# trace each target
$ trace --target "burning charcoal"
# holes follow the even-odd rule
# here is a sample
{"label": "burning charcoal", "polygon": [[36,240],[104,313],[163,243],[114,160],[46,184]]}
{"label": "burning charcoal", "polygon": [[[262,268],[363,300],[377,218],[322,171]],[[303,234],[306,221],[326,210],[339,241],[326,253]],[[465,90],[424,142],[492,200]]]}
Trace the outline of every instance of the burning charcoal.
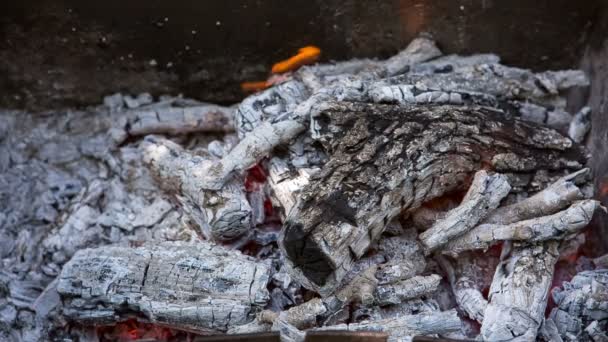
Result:
{"label": "burning charcoal", "polygon": [[608,328],[608,270],[602,269],[601,270],[585,271],[578,274],[569,282],[563,284],[562,288],[555,288],[552,293],[553,299],[557,306],[553,308],[549,316],[554,321],[561,338],[565,341],[602,341]]}
{"label": "burning charcoal", "polygon": [[283,209],[281,214],[285,217],[294,205],[298,195],[301,190],[309,181],[311,175],[318,171],[318,169],[298,169],[291,167],[286,160],[275,157],[268,162],[269,176],[269,185],[272,191],[272,197],[277,206]]}
{"label": "burning charcoal", "polygon": [[489,303],[484,314],[484,318],[481,329],[481,334],[484,340],[495,341],[535,341],[539,329],[543,319],[547,303],[547,298],[553,276],[554,268],[558,255],[558,242],[553,241],[536,244],[515,244],[508,254],[503,254],[504,257],[501,264],[497,267],[488,298]]}
{"label": "burning charcoal", "polygon": [[598,342],[604,342],[608,341],[608,323],[605,322],[601,323],[596,320],[591,323],[585,328],[585,332],[590,336],[593,341]]}
{"label": "burning charcoal", "polygon": [[53,310],[60,307],[61,303],[61,300],[57,291],[57,280],[53,280],[47,287],[38,297],[33,304],[32,307],[36,313],[37,317],[46,318],[49,314]]}
{"label": "burning charcoal", "polygon": [[261,93],[252,95],[244,100],[238,107],[235,114],[235,124],[239,138],[243,138],[257,127],[261,125],[263,121],[276,118],[281,114],[295,110],[296,106],[308,98],[310,94],[302,82],[295,80],[290,80],[269,89]]}
{"label": "burning charcoal", "polygon": [[489,223],[508,224],[523,220],[555,213],[560,210],[565,208],[575,201],[587,198],[579,186],[584,184],[588,179],[590,170],[586,168],[561,178],[557,181],[538,193],[526,199],[511,205],[501,207],[494,211],[484,222]]}
{"label": "burning charcoal", "polygon": [[489,212],[497,208],[501,201],[509,192],[511,188],[505,177],[499,174],[494,175],[490,175],[485,171],[478,171],[475,176],[467,193],[458,207],[448,212],[446,216],[420,235],[420,239],[424,246],[428,252],[432,251],[448,242],[450,240],[468,231],[487,216]]}
{"label": "burning charcoal", "polygon": [[[150,94],[106,96],[104,106],[50,115],[9,112],[0,125],[0,340],[80,339],[85,340],[164,338],[162,326],[204,334],[280,332],[284,341],[304,341],[307,330],[385,331],[392,340],[408,340],[417,335],[438,335],[444,338],[471,338],[479,332],[484,339],[525,340],[601,340],[606,338],[606,284],[602,271],[582,272],[554,293],[556,306],[550,318],[543,319],[549,287],[574,272],[603,265],[603,259],[570,261],[568,272],[553,273],[553,265],[577,255],[586,226],[599,203],[591,199],[589,169],[583,169],[588,153],[575,142],[584,140],[590,114],[584,109],[573,118],[566,110],[565,90],[589,84],[582,71],[534,72],[501,65],[496,55],[444,56],[432,40],[421,36],[388,60],[363,59],[307,66],[268,81],[272,86],[231,108],[163,95],[156,103]],[[228,134],[218,140],[193,132]],[[460,320],[455,309],[474,320]],[[491,283],[489,302],[482,295]],[[487,254],[469,249],[485,249],[496,244]],[[555,131],[565,132],[570,124],[570,139]],[[504,246],[500,266],[497,250]],[[169,139],[148,134],[176,135]],[[459,254],[456,260],[441,253]],[[263,168],[264,177],[254,177]]]}
{"label": "burning charcoal", "polygon": [[323,302],[320,298],[313,298],[313,299],[284,311],[282,311],[278,314],[267,310],[261,313],[257,318],[262,322],[273,324],[273,329],[277,330],[281,320],[282,321],[291,325],[300,330],[310,328],[316,326],[317,321],[317,317],[323,315],[327,310]]}
{"label": "burning charcoal", "polygon": [[409,84],[432,89],[437,91],[492,95],[504,100],[515,100],[530,101],[538,105],[565,108],[565,101],[559,96],[559,92],[576,86],[588,86],[589,82],[584,73],[578,70],[558,71],[551,71],[535,74],[528,70],[505,66],[498,64],[483,64],[462,67],[448,73],[422,74],[405,74],[390,81],[394,84]]}
{"label": "burning charcoal", "polygon": [[375,294],[376,300],[379,305],[398,304],[404,301],[413,299],[427,295],[437,290],[441,279],[441,276],[435,274],[428,276],[415,276],[411,278],[394,283],[377,286]]}
{"label": "burning charcoal", "polygon": [[245,334],[262,333],[271,331],[272,324],[268,323],[263,323],[256,319],[246,324],[240,325],[230,328],[226,333],[230,335],[237,334]]}
{"label": "burning charcoal", "polygon": [[[360,258],[388,224],[400,211],[417,209],[422,203],[463,186],[468,175],[481,168],[481,163],[489,163],[501,171],[529,171],[548,167],[559,169],[579,166],[584,157],[579,148],[557,132],[522,122],[505,120],[503,116],[487,109],[450,106],[393,106],[352,103],[336,103],[315,117],[315,135],[331,156],[329,161],[305,188],[296,206],[291,210],[284,229],[281,248],[294,267],[294,274],[304,286],[325,293],[333,291],[356,258]],[[468,138],[473,133],[477,139]]]}
{"label": "burning charcoal", "polygon": [[425,269],[427,264],[422,252],[422,249],[416,240],[416,233],[411,230],[407,230],[403,235],[399,236],[381,238],[377,245],[378,252],[385,256],[387,262],[381,263],[375,275],[380,285],[389,284],[411,278],[416,275],[421,274]]}
{"label": "burning charcoal", "polygon": [[452,241],[447,244],[443,253],[455,255],[465,250],[485,249],[494,244],[501,241],[523,241],[534,242],[558,239],[562,239],[578,232],[587,226],[591,220],[595,211],[600,205],[598,201],[592,200],[575,201],[570,207],[553,215],[549,215],[504,225],[496,224],[482,224]]}
{"label": "burning charcoal", "polygon": [[572,120],[572,115],[561,108],[546,108],[542,106],[531,103],[523,103],[516,101],[511,102],[515,107],[519,107],[520,117],[524,120],[542,124],[560,131],[565,131]]}
{"label": "burning charcoal", "polygon": [[234,131],[234,126],[232,122],[233,110],[229,108],[208,104],[200,104],[202,105],[183,107],[161,107],[155,108],[154,105],[149,108],[143,108],[137,109],[127,112],[126,131],[130,136],[141,136],[151,134],[183,134],[195,132],[230,132]]}
{"label": "burning charcoal", "polygon": [[543,340],[549,342],[563,342],[556,325],[554,321],[550,318],[546,318],[543,322],[539,331],[539,337],[541,341]]}
{"label": "burning charcoal", "polygon": [[17,317],[17,310],[13,305],[6,303],[2,305],[0,305],[0,323],[1,323],[8,326],[12,325],[15,321]]}
{"label": "burning charcoal", "polygon": [[226,250],[220,246],[200,242],[195,244],[167,243],[136,248],[105,247],[98,249],[87,249],[79,251],[63,269],[57,287],[64,304],[63,312],[68,318],[83,323],[95,324],[114,323],[129,316],[122,316],[124,303],[128,304],[128,311],[137,313],[152,323],[169,325],[184,329],[205,332],[225,331],[233,327],[248,323],[253,320],[256,311],[263,307],[269,300],[267,286],[270,270],[267,263],[258,262],[235,251]]}
{"label": "burning charcoal", "polygon": [[569,137],[574,141],[578,143],[582,143],[591,127],[591,109],[588,107],[584,107],[576,114],[570,123],[568,131]]}
{"label": "burning charcoal", "polygon": [[479,276],[478,271],[475,267],[474,263],[470,260],[470,256],[460,255],[456,262],[457,268],[453,267],[452,262],[447,258],[440,256],[437,258],[441,266],[446,273],[456,301],[460,309],[470,318],[482,323],[484,314],[488,303],[484,297],[475,278]]}
{"label": "burning charcoal", "polygon": [[212,163],[212,161],[201,157],[192,155],[184,150],[178,145],[168,140],[156,137],[148,137],[144,146],[144,162],[157,174],[164,187],[171,192],[180,191],[178,198],[182,205],[199,226],[205,236],[212,239],[221,241],[234,239],[249,232],[252,226],[251,215],[252,210],[246,197],[242,179],[234,178],[219,191],[204,191],[202,169],[203,165]]}
{"label": "burning charcoal", "polygon": [[264,122],[247,135],[226,155],[220,160],[207,165],[201,166],[201,184],[203,189],[210,189],[215,190],[220,189],[229,178],[235,173],[241,173],[253,166],[261,159],[269,154],[272,149],[279,145],[287,143],[305,130],[305,126],[297,120],[288,119],[274,124],[268,122]]}

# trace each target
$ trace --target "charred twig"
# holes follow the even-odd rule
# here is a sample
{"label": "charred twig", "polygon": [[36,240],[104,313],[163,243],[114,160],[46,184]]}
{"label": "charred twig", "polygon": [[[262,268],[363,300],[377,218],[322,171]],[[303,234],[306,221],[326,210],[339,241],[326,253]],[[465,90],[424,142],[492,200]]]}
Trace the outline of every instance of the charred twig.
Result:
{"label": "charred twig", "polygon": [[485,171],[478,171],[475,176],[471,185],[461,204],[456,208],[447,213],[443,219],[436,222],[432,227],[421,234],[420,239],[427,251],[430,252],[443,245],[455,237],[459,236],[468,231],[487,216],[489,212],[495,209],[499,206],[501,200],[508,194],[511,188],[504,176],[500,175],[490,175]]}
{"label": "charred twig", "polygon": [[337,330],[360,331],[370,331],[385,332],[389,334],[389,341],[400,341],[409,337],[420,335],[444,334],[452,332],[459,331],[461,327],[461,323],[455,310],[425,314],[409,315],[405,315],[396,318],[370,321],[366,321],[358,323],[345,324],[323,327],[318,330]]}
{"label": "charred twig", "polygon": [[163,187],[176,195],[182,206],[199,226],[203,234],[208,238],[216,240],[232,240],[248,232],[252,226],[252,210],[246,197],[242,180],[236,177],[226,184],[219,191],[205,190],[204,184],[204,165],[208,165],[214,162],[212,158],[207,159],[190,154],[178,145],[166,139],[158,137],[148,137],[143,147],[144,161],[157,175]]}
{"label": "charred twig", "polygon": [[471,318],[481,323],[488,303],[473,278],[475,277],[474,271],[470,258],[460,256],[456,263],[460,267],[455,268],[447,257],[441,256],[437,256],[438,260],[441,266],[446,273],[457,303],[461,310]]}
{"label": "charred twig", "polygon": [[462,251],[478,249],[486,249],[490,246],[500,241],[520,241],[535,242],[558,239],[562,239],[585,228],[590,221],[595,211],[599,206],[599,202],[594,200],[585,200],[575,202],[568,208],[555,214],[504,225],[494,224],[481,224],[470,231],[450,242],[446,246],[443,253],[456,255]]}

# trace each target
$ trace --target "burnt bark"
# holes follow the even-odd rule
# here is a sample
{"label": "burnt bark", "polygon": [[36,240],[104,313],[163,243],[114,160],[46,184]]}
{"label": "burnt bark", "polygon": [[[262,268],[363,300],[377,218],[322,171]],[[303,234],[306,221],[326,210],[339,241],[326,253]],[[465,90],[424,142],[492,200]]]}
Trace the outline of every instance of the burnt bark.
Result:
{"label": "burnt bark", "polygon": [[425,202],[454,190],[463,189],[474,172],[487,167],[499,172],[534,172],[539,169],[560,170],[581,168],[585,161],[583,149],[556,131],[514,119],[507,119],[498,112],[482,107],[424,105],[406,106],[338,102],[326,104],[326,109],[313,117],[312,127],[313,135],[323,146],[330,157],[323,169],[312,177],[287,219],[281,239],[282,250],[292,264],[294,273],[305,286],[323,293],[332,292],[354,261],[363,255],[392,219],[401,212],[415,209]]}

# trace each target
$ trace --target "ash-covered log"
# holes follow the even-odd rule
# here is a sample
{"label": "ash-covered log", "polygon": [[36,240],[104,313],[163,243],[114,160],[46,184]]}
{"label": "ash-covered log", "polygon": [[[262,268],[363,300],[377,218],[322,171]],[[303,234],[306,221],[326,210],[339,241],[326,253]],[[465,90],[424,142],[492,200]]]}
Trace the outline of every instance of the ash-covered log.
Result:
{"label": "ash-covered log", "polygon": [[225,332],[231,328],[251,322],[269,300],[267,285],[270,275],[269,263],[255,260],[238,252],[205,242],[193,243],[166,242],[137,248],[107,247],[80,250],[65,266],[59,278],[57,290],[63,299],[63,312],[66,317],[87,324],[110,324],[133,317],[150,322],[203,333]]}
{"label": "ash-covered log", "polygon": [[559,242],[554,241],[535,244],[516,244],[506,253],[504,258],[497,268],[489,295],[489,303],[485,311],[481,331],[482,338],[486,341],[535,341],[539,329],[543,321],[555,264],[559,255],[558,250]]}
{"label": "ash-covered log", "polygon": [[571,140],[548,128],[504,117],[502,113],[483,107],[425,105],[407,106],[336,102],[312,119],[313,134],[329,154],[330,158],[321,171],[313,177],[287,219],[281,240],[281,247],[304,285],[323,294],[333,291],[357,258],[361,257],[384,230],[387,224],[400,212],[415,209],[425,202],[454,190],[463,188],[473,173],[486,167],[501,172],[533,172],[540,169],[557,170],[580,169],[586,160],[582,147],[573,144]]}

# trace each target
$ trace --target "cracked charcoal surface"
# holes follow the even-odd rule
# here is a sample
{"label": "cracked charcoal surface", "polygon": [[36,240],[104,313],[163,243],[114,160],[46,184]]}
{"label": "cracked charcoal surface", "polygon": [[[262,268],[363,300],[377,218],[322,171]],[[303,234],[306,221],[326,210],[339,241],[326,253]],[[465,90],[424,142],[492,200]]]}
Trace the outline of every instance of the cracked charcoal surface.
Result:
{"label": "cracked charcoal surface", "polygon": [[360,257],[381,233],[388,222],[401,212],[418,208],[422,203],[462,187],[468,175],[488,164],[496,170],[503,172],[515,171],[522,172],[540,169],[564,170],[580,168],[585,162],[583,150],[555,131],[518,120],[507,120],[497,112],[480,107],[426,105],[420,106],[375,105],[355,103],[334,103],[316,119],[319,139],[331,157],[321,172],[315,175],[287,219],[281,247],[294,265],[296,272],[302,272],[306,286],[324,292],[331,292],[351,266],[354,258]]}
{"label": "cracked charcoal surface", "polygon": [[224,332],[233,327],[251,322],[256,312],[268,302],[269,296],[266,286],[269,280],[270,270],[268,263],[259,262],[236,251],[231,251],[220,246],[202,242],[191,244],[167,242],[149,247],[131,248],[109,247],[81,250],[65,266],[58,281],[57,290],[64,300],[63,313],[69,318],[94,324],[112,323],[124,313],[123,320],[133,311],[151,322],[201,332]]}

